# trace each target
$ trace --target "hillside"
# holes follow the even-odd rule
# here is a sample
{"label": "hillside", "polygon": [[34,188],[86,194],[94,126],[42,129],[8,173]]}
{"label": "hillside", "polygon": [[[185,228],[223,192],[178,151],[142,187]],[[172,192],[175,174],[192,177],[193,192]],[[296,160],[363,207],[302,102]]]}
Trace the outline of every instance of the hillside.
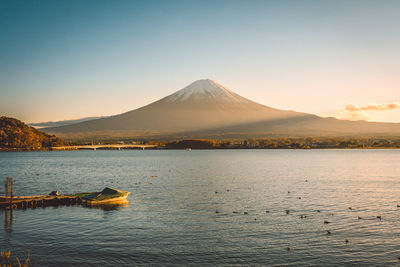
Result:
{"label": "hillside", "polygon": [[160,138],[174,137],[183,138],[221,138],[244,137],[256,137],[280,135],[291,136],[327,136],[359,135],[400,136],[400,123],[377,123],[362,121],[348,121],[331,118],[322,118],[315,115],[298,112],[275,109],[252,101],[241,96],[212,80],[207,79],[196,81],[184,88],[170,95],[143,107],[121,114],[105,118],[91,120],[75,124],[58,127],[46,128],[42,130],[51,133],[55,133],[66,138],[93,137],[117,137]]}
{"label": "hillside", "polygon": [[25,150],[45,150],[51,147],[64,145],[63,140],[53,135],[50,135],[28,126],[24,123],[16,119],[2,116],[0,119],[0,151]]}

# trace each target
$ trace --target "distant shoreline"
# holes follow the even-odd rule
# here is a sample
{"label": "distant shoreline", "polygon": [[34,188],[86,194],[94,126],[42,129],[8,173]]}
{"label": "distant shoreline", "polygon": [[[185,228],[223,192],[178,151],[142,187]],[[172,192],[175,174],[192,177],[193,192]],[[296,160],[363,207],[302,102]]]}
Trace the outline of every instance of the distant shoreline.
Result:
{"label": "distant shoreline", "polygon": [[[308,149],[296,148],[193,148],[190,150],[305,150],[303,151],[310,150],[400,150],[400,147],[377,147],[355,148],[343,148],[328,147],[324,148],[312,148]],[[13,152],[49,152],[72,151],[93,151],[92,149],[47,149],[34,150],[12,149],[8,149],[6,150],[0,149],[0,153]],[[150,149],[143,149],[146,150],[156,151],[163,150],[161,151],[170,150],[187,150],[184,148],[162,148],[158,149],[152,148]],[[100,148],[102,149],[96,149],[95,151],[99,150],[100,151],[120,151],[117,149],[106,149]],[[126,149],[119,149],[126,151],[142,151],[142,149],[133,149],[130,148]]]}

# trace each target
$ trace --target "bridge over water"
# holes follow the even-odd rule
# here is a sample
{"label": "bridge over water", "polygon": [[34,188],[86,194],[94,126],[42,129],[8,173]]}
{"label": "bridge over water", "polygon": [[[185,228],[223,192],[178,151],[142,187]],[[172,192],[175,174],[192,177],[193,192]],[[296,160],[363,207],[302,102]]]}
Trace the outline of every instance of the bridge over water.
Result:
{"label": "bridge over water", "polygon": [[103,145],[82,145],[68,146],[52,147],[52,150],[94,150],[94,151],[98,149],[114,149],[118,150],[125,149],[140,149],[144,150],[147,148],[156,148],[159,146],[157,145],[144,145],[124,144],[105,144]]}

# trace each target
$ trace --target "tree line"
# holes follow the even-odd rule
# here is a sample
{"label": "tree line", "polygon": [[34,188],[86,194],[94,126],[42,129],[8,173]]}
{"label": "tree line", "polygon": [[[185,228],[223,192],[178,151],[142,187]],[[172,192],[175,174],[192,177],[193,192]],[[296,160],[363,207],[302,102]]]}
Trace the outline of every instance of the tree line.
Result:
{"label": "tree line", "polygon": [[312,137],[302,138],[253,138],[238,140],[222,140],[200,139],[189,139],[164,143],[165,148],[176,149],[192,148],[195,149],[244,149],[248,148],[257,149],[313,149],[336,148],[350,149],[363,148],[400,148],[400,137],[383,138],[381,137]]}

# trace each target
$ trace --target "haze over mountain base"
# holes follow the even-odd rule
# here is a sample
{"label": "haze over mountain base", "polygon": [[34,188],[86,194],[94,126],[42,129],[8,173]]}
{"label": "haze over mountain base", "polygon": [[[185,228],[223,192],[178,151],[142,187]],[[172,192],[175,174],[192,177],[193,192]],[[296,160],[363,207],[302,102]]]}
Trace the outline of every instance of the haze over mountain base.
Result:
{"label": "haze over mountain base", "polygon": [[96,119],[69,125],[41,129],[46,132],[53,133],[65,138],[116,137],[149,138],[153,139],[184,138],[211,138],[215,139],[253,137],[283,136],[400,136],[400,123],[387,123],[339,120],[332,118],[324,118],[314,115],[305,113],[275,109],[249,100],[237,94],[212,80],[207,79],[196,81],[184,88],[170,95],[148,105],[125,113],[105,118]]}

